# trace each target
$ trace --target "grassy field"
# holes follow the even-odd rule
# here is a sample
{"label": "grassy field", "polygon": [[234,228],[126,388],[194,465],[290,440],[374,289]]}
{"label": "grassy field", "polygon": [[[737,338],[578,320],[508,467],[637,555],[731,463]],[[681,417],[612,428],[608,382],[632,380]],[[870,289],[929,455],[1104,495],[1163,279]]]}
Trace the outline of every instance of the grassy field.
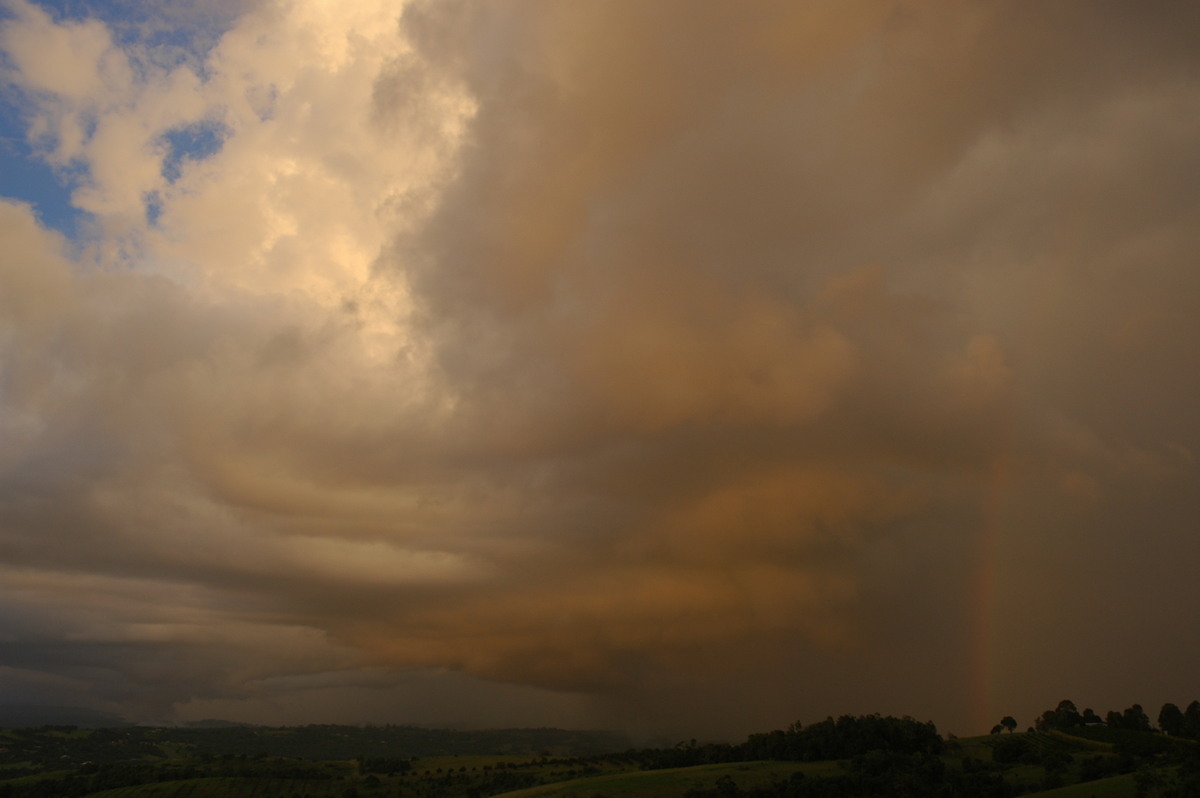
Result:
{"label": "grassy field", "polygon": [[[743,789],[787,779],[797,769],[812,777],[837,775],[842,769],[834,762],[795,764],[758,762],[699,766],[658,771],[637,771],[580,779],[500,794],[494,798],[679,798],[690,789],[711,787],[721,776],[729,776]],[[89,798],[222,798],[226,796],[245,796],[249,798],[343,798],[348,786],[344,781],[288,781],[269,779],[248,779],[206,778],[122,788],[92,794]],[[1029,794],[1030,798],[1135,798],[1136,786],[1132,773],[1120,776]],[[395,787],[381,786],[382,794],[395,795]],[[412,786],[409,794],[420,795],[420,787]],[[371,795],[373,791],[362,791],[362,795]]]}
{"label": "grassy field", "polygon": [[1052,739],[1081,751],[1110,752],[1114,750],[1115,746],[1113,742],[1086,737],[1081,734],[1069,734],[1062,731],[1053,730],[1041,733],[1044,738]]}
{"label": "grassy field", "polygon": [[1136,786],[1133,773],[1074,785],[1033,794],[1038,798],[1136,798]]}
{"label": "grassy field", "polygon": [[502,798],[594,798],[599,795],[608,798],[629,798],[644,796],[648,798],[677,798],[692,788],[710,788],[721,776],[730,776],[742,789],[785,780],[797,771],[816,777],[836,775],[842,771],[837,762],[804,763],[758,762],[708,765],[652,771],[636,771],[606,775],[541,786],[502,794]]}
{"label": "grassy field", "polygon": [[234,778],[203,778],[119,788],[91,794],[88,798],[223,798],[227,796],[244,796],[248,798],[292,798],[299,795],[308,798],[343,798],[348,785],[339,781],[303,781],[268,779]]}
{"label": "grassy field", "polygon": [[[191,730],[154,729],[84,730],[47,727],[0,732],[0,794],[17,798],[341,798],[483,798],[496,795],[511,798],[682,798],[689,790],[738,792],[784,784],[798,771],[808,779],[841,778],[832,788],[869,796],[893,784],[930,785],[955,782],[959,791],[994,790],[1002,780],[1019,793],[1047,798],[1134,798],[1138,790],[1132,770],[1155,774],[1167,785],[1194,784],[1197,743],[1148,733],[1089,729],[1087,738],[1059,732],[1008,733],[950,740],[942,752],[935,746],[918,753],[873,748],[827,761],[733,761],[750,749],[708,744],[593,754],[585,749],[554,757],[548,747],[563,740],[551,730],[515,733],[511,738],[465,733],[457,750],[452,735],[408,729],[343,728]],[[318,754],[276,756],[263,750],[277,746]],[[414,755],[413,748],[431,749],[444,747],[436,754]],[[490,742],[499,742],[493,754],[478,751]],[[240,742],[251,748],[247,753],[232,753]],[[590,738],[578,737],[585,747],[593,744]]]}
{"label": "grassy field", "polygon": [[486,768],[494,768],[505,764],[516,765],[527,765],[539,760],[538,756],[524,755],[511,756],[507,755],[447,755],[444,756],[421,757],[413,760],[413,771],[418,772],[460,771],[463,767],[470,771],[482,770]]}

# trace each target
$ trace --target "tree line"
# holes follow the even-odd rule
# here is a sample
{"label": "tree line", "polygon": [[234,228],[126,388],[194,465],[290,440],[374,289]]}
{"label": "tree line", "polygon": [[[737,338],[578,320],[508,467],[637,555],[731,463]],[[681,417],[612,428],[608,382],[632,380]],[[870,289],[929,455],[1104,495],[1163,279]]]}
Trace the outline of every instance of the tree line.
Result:
{"label": "tree line", "polygon": [[[1033,728],[1038,731],[1063,730],[1086,726],[1106,726],[1112,729],[1121,729],[1133,731],[1154,731],[1149,717],[1141,705],[1136,703],[1122,711],[1111,710],[1102,718],[1090,708],[1085,708],[1081,714],[1072,700],[1063,700],[1054,708],[1041,713],[1035,721]],[[1174,703],[1165,703],[1157,714],[1157,729],[1169,736],[1200,740],[1200,700],[1193,700],[1183,711]],[[991,730],[992,734],[1015,731],[1017,723],[1011,716],[1006,716]]]}
{"label": "tree line", "polygon": [[786,729],[750,735],[742,744],[713,743],[697,744],[695,740],[680,743],[673,748],[635,750],[613,757],[635,762],[644,769],[665,769],[710,764],[764,760],[808,762],[847,758],[877,750],[885,750],[903,754],[940,754],[945,744],[933,723],[874,714],[863,716],[841,716],[835,720],[831,717],[808,726],[796,722]]}

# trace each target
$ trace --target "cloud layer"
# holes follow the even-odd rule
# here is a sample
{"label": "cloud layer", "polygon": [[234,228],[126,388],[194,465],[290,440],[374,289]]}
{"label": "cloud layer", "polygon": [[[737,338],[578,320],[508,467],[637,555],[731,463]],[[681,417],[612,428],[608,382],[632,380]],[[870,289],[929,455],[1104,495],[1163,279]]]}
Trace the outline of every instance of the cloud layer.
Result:
{"label": "cloud layer", "polygon": [[57,19],[24,0],[10,0],[0,44],[35,147],[69,182],[91,225],[79,241],[64,241],[18,201],[0,202],[0,660],[14,693],[84,696],[145,719],[227,714],[271,722],[322,720],[589,724],[729,734],[847,711],[911,713],[964,732],[1071,697],[1099,708],[1189,699],[1193,638],[1200,340],[1196,310],[1200,108],[1192,5],[1165,3],[1153,18],[1122,2],[961,8],[947,3],[678,3],[268,2],[226,8],[225,31],[203,48],[161,44],[152,32],[187,17],[168,4],[132,35],[97,20]]}

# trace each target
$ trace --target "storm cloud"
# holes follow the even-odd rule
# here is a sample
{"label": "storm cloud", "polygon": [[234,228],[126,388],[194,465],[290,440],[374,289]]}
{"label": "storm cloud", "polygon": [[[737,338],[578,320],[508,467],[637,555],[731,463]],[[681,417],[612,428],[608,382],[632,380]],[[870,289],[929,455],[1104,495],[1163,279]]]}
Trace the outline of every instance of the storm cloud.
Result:
{"label": "storm cloud", "polygon": [[910,714],[968,734],[1013,713],[1024,723],[1065,696],[1098,709],[1188,699],[1195,656],[1200,371],[1198,12],[1188,3],[1130,3],[760,2],[273,2],[221,5],[222,31],[200,50],[157,44],[153,31],[200,22],[167,3],[138,24],[52,16],[41,6],[10,0],[2,35],[7,83],[38,153],[68,181],[87,227],[67,240],[18,200],[0,202],[0,661],[8,697],[65,697],[151,721],[219,715],[266,722],[357,721],[610,725],[642,731],[732,734],[850,711]]}

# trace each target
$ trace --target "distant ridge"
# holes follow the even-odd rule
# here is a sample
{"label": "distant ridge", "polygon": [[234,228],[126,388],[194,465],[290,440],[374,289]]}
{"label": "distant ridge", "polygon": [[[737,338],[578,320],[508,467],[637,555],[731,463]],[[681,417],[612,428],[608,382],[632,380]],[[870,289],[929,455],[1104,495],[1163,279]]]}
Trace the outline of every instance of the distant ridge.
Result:
{"label": "distant ridge", "polygon": [[89,708],[46,705],[0,704],[0,728],[22,728],[54,725],[59,726],[74,726],[84,728],[109,728],[126,727],[134,725],[121,716]]}

